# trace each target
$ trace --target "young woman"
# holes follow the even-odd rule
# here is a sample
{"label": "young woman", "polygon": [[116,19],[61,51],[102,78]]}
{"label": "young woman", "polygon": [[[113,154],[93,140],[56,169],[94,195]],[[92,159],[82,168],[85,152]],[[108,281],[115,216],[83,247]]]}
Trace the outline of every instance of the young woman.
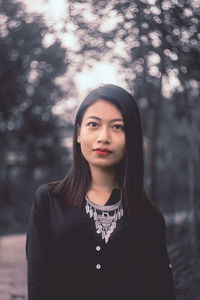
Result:
{"label": "young woman", "polygon": [[165,224],[163,216],[145,193],[143,185],[143,142],[140,117],[137,105],[132,96],[119,86],[111,85],[105,85],[89,93],[82,103],[77,113],[75,121],[73,143],[73,160],[71,169],[65,178],[58,182],[44,185],[37,190],[33,205],[27,237],[28,283],[29,300],[69,300],[92,299],[175,300],[175,295],[171,268],[168,257],[165,238]]}

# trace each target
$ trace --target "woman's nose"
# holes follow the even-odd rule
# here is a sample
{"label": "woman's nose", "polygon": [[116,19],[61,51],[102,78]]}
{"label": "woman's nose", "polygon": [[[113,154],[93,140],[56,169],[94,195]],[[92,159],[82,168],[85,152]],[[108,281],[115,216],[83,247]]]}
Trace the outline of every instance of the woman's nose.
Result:
{"label": "woman's nose", "polygon": [[110,136],[108,128],[102,128],[99,130],[99,134],[97,140],[99,142],[106,143],[110,143]]}

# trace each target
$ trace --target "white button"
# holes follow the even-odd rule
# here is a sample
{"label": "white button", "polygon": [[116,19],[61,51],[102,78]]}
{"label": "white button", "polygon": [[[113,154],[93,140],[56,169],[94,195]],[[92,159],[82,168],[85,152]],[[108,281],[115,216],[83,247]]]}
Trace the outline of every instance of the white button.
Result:
{"label": "white button", "polygon": [[172,265],[170,264],[169,263],[169,268],[172,269]]}
{"label": "white button", "polygon": [[96,249],[98,251],[100,251],[101,247],[99,246],[97,246]]}
{"label": "white button", "polygon": [[96,266],[96,269],[100,269],[101,267],[100,263],[99,265],[98,263]]}

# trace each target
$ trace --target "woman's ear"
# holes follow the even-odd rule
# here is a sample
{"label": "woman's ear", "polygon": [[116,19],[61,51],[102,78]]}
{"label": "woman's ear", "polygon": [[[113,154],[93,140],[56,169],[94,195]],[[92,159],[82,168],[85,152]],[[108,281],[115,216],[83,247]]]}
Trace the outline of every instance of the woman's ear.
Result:
{"label": "woman's ear", "polygon": [[77,143],[80,143],[80,127],[77,123]]}

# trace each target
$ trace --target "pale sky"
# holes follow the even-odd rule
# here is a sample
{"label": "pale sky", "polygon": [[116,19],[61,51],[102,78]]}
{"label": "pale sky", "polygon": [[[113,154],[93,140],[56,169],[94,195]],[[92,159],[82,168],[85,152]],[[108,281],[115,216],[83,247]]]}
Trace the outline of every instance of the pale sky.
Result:
{"label": "pale sky", "polygon": [[27,11],[30,13],[39,13],[43,14],[44,17],[47,22],[57,23],[58,20],[66,17],[67,10],[67,6],[66,5],[67,1],[65,0],[19,0],[17,1],[21,2],[26,5]]}
{"label": "pale sky", "polygon": [[[53,25],[53,28],[61,38],[63,47],[69,48],[73,48],[75,44],[75,36],[72,34],[70,38],[70,33],[66,34],[61,34],[60,31],[64,23],[66,25],[65,21],[67,18],[67,0],[18,0],[25,4],[29,13],[41,13],[44,17],[45,21],[50,25]],[[111,83],[120,85],[126,88],[126,84],[122,73],[120,76],[119,66],[116,62],[110,63],[108,59],[106,59],[100,62],[95,62],[93,69],[85,67],[82,72],[76,75],[75,81],[79,88],[82,94],[84,94],[90,89],[104,83]],[[45,42],[50,44],[53,41],[51,36],[47,35]],[[65,81],[63,78],[63,82]]]}
{"label": "pale sky", "polygon": [[[110,83],[115,84],[127,89],[128,88],[122,70],[120,73],[120,67],[116,60],[110,64],[110,58],[106,58],[100,62],[95,61],[92,68],[84,67],[80,73],[75,72],[76,67],[70,65],[65,75],[60,78],[57,78],[57,82],[63,87],[69,88],[68,78],[72,75],[75,84],[78,88],[78,94],[75,99],[70,96],[57,103],[53,110],[54,113],[69,121],[73,121],[75,112],[74,110],[84,98],[88,92],[90,90],[97,87],[102,84],[108,84]],[[53,26],[54,31],[56,31],[56,35],[61,39],[63,47],[68,49],[68,53],[70,48],[72,51],[76,51],[78,47],[78,42],[75,35],[70,33],[70,24],[65,21],[67,18],[67,0],[18,0],[26,5],[27,12],[37,14],[42,14],[48,25]],[[54,37],[55,36],[46,34],[44,41],[47,45],[53,43]],[[67,25],[68,33],[63,34],[61,31],[62,27]],[[124,50],[120,48],[119,51]]]}
{"label": "pale sky", "polygon": [[[73,110],[73,107],[80,103],[89,90],[97,87],[102,84],[111,83],[116,84],[128,89],[123,72],[117,60],[113,61],[108,57],[104,57],[104,59],[99,62],[95,61],[92,62],[92,68],[85,66],[80,73],[75,72],[76,66],[70,65],[65,75],[60,78],[57,78],[57,82],[67,89],[69,88],[68,77],[73,76],[74,83],[78,88],[79,93],[75,99],[67,99],[68,101],[64,99],[60,104],[58,103],[54,109],[54,113],[61,115],[64,109]],[[49,26],[52,26],[56,36],[60,38],[62,42],[62,46],[67,48],[67,53],[69,53],[71,48],[72,53],[78,49],[79,43],[73,31],[73,24],[66,23],[67,15],[67,0],[18,0],[25,4],[28,12],[36,14],[42,14],[45,20]],[[166,97],[170,97],[171,93],[177,88],[181,88],[175,71],[170,74],[169,78],[163,78],[163,84],[162,89],[163,93]],[[149,70],[152,76],[158,76],[159,70],[158,65],[160,58],[158,54],[154,53],[149,58]],[[114,47],[115,54],[124,56],[127,55],[124,48],[124,43],[120,42]],[[44,39],[44,43],[47,45],[53,44],[54,36],[50,34],[47,34]],[[84,9],[84,17],[92,18],[91,13],[88,9]],[[67,26],[67,33],[62,33],[62,28]],[[148,0],[150,5],[154,5],[155,0]],[[107,24],[107,26],[112,26],[113,24]]]}

